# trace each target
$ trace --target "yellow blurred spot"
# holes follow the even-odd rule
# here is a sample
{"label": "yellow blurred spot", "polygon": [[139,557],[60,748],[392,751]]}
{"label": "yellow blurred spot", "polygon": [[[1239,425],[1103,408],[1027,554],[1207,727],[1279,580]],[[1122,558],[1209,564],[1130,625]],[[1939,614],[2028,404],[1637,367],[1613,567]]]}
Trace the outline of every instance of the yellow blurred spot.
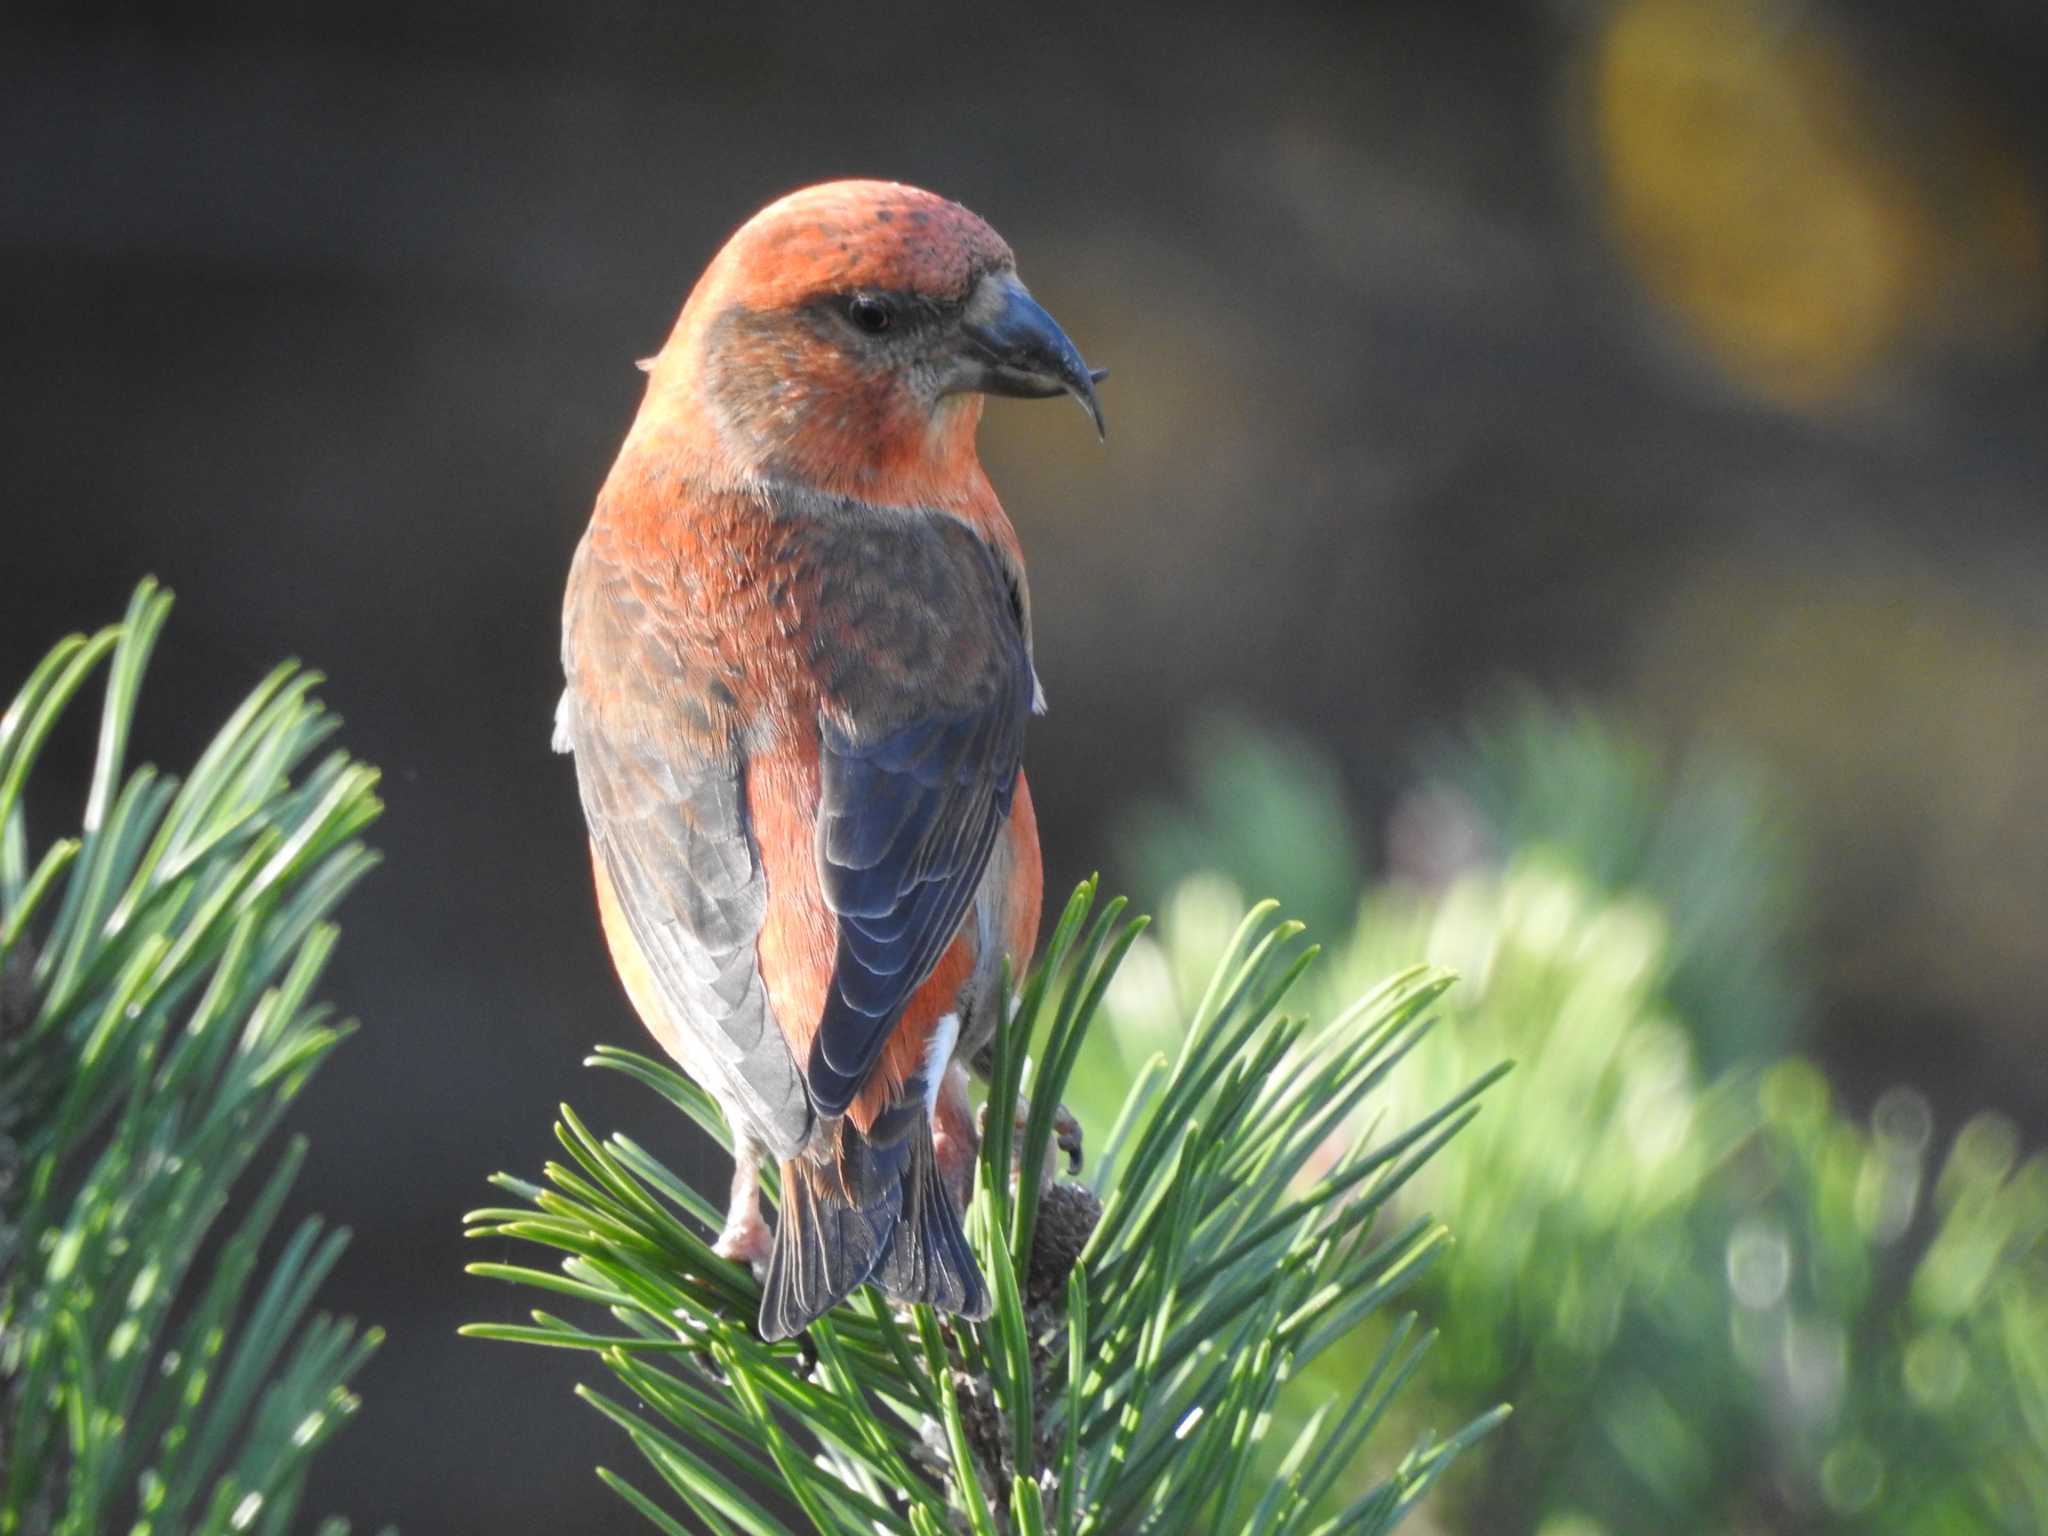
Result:
{"label": "yellow blurred spot", "polygon": [[1588,80],[1594,166],[1612,236],[1644,286],[1739,383],[1783,405],[1811,406],[1842,395],[1910,341],[2018,353],[2038,333],[2042,319],[2043,225],[2037,189],[1990,132],[1947,103],[1899,110],[1842,34],[1822,23],[1817,7],[1792,8],[1753,0],[1620,0],[1594,44]]}

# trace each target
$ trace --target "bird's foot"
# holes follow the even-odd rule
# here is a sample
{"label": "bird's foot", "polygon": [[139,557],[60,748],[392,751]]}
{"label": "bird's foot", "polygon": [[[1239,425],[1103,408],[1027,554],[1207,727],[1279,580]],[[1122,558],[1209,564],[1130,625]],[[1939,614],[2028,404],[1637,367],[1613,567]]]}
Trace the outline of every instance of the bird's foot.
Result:
{"label": "bird's foot", "polygon": [[774,1244],[773,1233],[763,1219],[757,1207],[744,1213],[734,1213],[727,1221],[711,1249],[717,1256],[730,1262],[745,1263],[752,1269],[757,1279],[765,1279]]}
{"label": "bird's foot", "polygon": [[735,1148],[735,1165],[730,1186],[726,1220],[711,1250],[723,1260],[748,1264],[758,1280],[765,1281],[774,1246],[774,1234],[762,1217],[759,1178],[761,1152],[744,1139]]}
{"label": "bird's foot", "polygon": [[1054,1144],[1067,1157],[1067,1173],[1069,1177],[1078,1176],[1083,1169],[1083,1130],[1078,1120],[1065,1105],[1061,1104],[1056,1107],[1052,1124]]}
{"label": "bird's foot", "polygon": [[[1063,1104],[1056,1107],[1052,1124],[1053,1138],[1047,1149],[1045,1168],[1041,1171],[1041,1185],[1048,1184],[1060,1176],[1054,1152],[1065,1154],[1068,1177],[1075,1177],[1081,1172],[1083,1164],[1083,1130],[1076,1117]],[[1013,1160],[1021,1160],[1031,1109],[1029,1097],[1019,1095],[1014,1113]],[[981,1117],[984,1131],[987,1111],[985,1105]]]}

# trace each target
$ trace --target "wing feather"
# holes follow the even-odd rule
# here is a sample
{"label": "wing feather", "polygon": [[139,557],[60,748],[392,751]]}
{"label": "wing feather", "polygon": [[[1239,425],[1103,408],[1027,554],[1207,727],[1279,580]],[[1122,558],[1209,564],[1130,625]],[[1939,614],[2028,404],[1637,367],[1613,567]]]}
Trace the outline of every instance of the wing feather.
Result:
{"label": "wing feather", "polygon": [[631,933],[679,1029],[719,1079],[706,1087],[743,1110],[750,1132],[780,1158],[794,1156],[808,1138],[813,1118],[799,1067],[775,1024],[759,968],[757,943],[766,910],[767,886],[750,832],[735,730],[720,719],[708,657],[691,654],[688,626],[653,623],[649,595],[587,539],[571,573],[563,658],[569,681],[558,729],[574,753],[586,822]]}
{"label": "wing feather", "polygon": [[827,709],[821,726],[820,791],[816,844],[821,889],[838,926],[836,964],[805,1075],[820,1113],[842,1112],[861,1090],[907,1003],[958,933],[1011,808],[1035,686],[1029,652],[993,551],[960,525],[935,517],[924,533],[942,549],[893,573],[889,602],[900,605],[907,589],[936,632],[924,668],[896,664],[880,684],[865,676],[850,710]]}

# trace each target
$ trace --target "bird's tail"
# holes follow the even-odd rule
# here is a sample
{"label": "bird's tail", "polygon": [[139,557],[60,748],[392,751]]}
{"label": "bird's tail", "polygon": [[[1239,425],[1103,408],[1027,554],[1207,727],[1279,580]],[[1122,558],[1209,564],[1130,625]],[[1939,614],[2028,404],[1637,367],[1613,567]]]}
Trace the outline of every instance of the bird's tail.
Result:
{"label": "bird's tail", "polygon": [[771,1341],[794,1336],[862,1283],[872,1280],[895,1301],[926,1303],[973,1319],[988,1316],[987,1291],[937,1167],[930,1124],[919,1098],[910,1103],[884,1114],[866,1134],[847,1120],[839,1121],[835,1143],[816,1155],[802,1155],[781,1165],[781,1204],[759,1320],[761,1337]]}
{"label": "bird's tail", "polygon": [[905,1303],[927,1303],[947,1312],[978,1320],[990,1315],[989,1298],[946,1183],[939,1173],[930,1121],[921,1113],[912,1136],[902,1182],[901,1211],[892,1239],[873,1277],[890,1298]]}

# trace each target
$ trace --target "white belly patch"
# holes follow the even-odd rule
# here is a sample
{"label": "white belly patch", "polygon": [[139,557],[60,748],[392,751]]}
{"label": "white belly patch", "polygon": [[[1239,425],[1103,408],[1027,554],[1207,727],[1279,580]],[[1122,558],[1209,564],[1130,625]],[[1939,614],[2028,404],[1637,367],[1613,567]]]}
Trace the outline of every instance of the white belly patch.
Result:
{"label": "white belly patch", "polygon": [[935,1113],[936,1103],[959,1036],[961,1022],[958,1014],[950,1012],[938,1019],[927,1045],[924,1062],[925,1096],[928,1117]]}

